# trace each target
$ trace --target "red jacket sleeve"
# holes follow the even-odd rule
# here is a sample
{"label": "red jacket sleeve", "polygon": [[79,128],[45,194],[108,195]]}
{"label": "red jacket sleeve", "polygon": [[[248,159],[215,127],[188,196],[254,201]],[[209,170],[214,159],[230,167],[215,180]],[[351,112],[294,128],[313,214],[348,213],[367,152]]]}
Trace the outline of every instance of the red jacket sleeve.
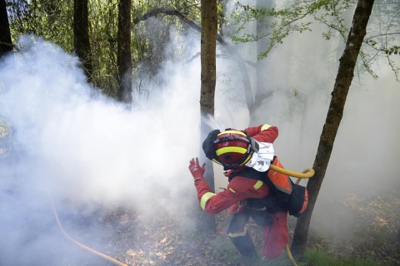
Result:
{"label": "red jacket sleeve", "polygon": [[226,209],[244,199],[251,198],[261,198],[267,196],[269,192],[268,187],[261,181],[253,179],[237,176],[230,182],[225,190],[221,192],[216,194],[212,193],[207,183],[204,179],[198,180],[195,184],[197,191],[198,195],[198,199],[201,206],[205,211],[211,214],[215,214],[220,212]]}
{"label": "red jacket sleeve", "polygon": [[277,127],[266,124],[257,126],[253,127],[250,127],[244,130],[248,133],[248,135],[256,140],[256,141],[263,142],[273,143],[278,136],[278,129]]}

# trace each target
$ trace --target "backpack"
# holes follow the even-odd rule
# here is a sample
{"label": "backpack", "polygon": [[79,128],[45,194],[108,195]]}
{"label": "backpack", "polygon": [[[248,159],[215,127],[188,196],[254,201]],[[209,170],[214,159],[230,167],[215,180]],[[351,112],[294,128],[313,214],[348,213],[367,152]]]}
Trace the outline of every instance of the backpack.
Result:
{"label": "backpack", "polygon": [[295,184],[287,175],[283,175],[282,178],[287,178],[290,185],[291,189],[283,191],[274,184],[269,177],[269,170],[265,172],[259,172],[252,168],[246,167],[238,172],[234,172],[229,175],[229,182],[236,176],[242,176],[242,177],[254,179],[262,181],[263,183],[267,185],[270,191],[269,195],[263,198],[258,199],[254,198],[247,199],[248,207],[260,208],[261,206],[265,206],[269,212],[273,212],[288,211],[291,216],[299,217],[304,211],[303,206],[307,203],[308,199],[308,195],[307,190],[305,187]]}

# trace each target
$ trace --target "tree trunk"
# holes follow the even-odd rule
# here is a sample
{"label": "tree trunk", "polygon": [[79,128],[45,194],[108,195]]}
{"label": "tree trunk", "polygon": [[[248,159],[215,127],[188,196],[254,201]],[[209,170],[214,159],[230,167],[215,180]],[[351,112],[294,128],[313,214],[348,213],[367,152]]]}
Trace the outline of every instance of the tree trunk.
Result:
{"label": "tree trunk", "polygon": [[131,104],[132,100],[132,71],[131,48],[131,10],[132,0],[120,0],[119,5],[118,30],[118,59],[117,59],[119,79],[118,99],[124,103]]}
{"label": "tree trunk", "polygon": [[315,175],[309,181],[307,186],[309,194],[309,198],[308,207],[304,214],[300,216],[296,224],[292,246],[292,254],[296,257],[303,256],[305,252],[309,226],[312,214],[317,198],[328,164],[333,147],[334,142],[343,114],[344,107],[349,88],[351,84],[354,74],[354,70],[358,55],[365,35],[368,22],[373,6],[374,0],[359,0],[353,18],[353,23],[349,33],[345,49],[340,60],[338,72],[332,94],[331,102],[329,107],[325,124],[321,136],[315,161],[313,167],[315,171]]}
{"label": "tree trunk", "polygon": [[[226,42],[225,41],[222,36],[217,33],[216,40],[231,54],[233,58],[236,62],[240,71],[240,74],[242,78],[244,90],[246,98],[246,102],[250,113],[254,110],[254,99],[252,92],[252,88],[248,72],[246,66],[246,62],[241,56],[239,52],[231,45]],[[176,10],[169,10],[161,8],[157,8],[141,16],[134,19],[133,22],[134,25],[151,17],[155,17],[159,14],[173,15],[177,17],[193,29],[199,32],[202,32],[202,28],[193,21],[184,15],[180,12]],[[212,105],[214,105],[214,100],[212,100]],[[211,96],[211,98],[214,99],[214,95]],[[205,102],[209,101],[205,98]]]}
{"label": "tree trunk", "polygon": [[[202,25],[201,38],[201,85],[200,108],[202,116],[209,115],[214,116],[214,104],[216,80],[216,49],[217,27],[217,4],[216,0],[201,0],[201,21]],[[203,231],[215,231],[215,217],[205,212],[199,208],[197,228]],[[214,182],[213,163],[209,160],[206,166],[205,179],[209,185],[211,190],[214,191]],[[203,121],[201,124],[201,140],[204,140],[210,130]],[[202,158],[206,159],[204,156],[200,156]]]}
{"label": "tree trunk", "polygon": [[74,39],[74,48],[76,53],[81,60],[88,82],[92,82],[92,71],[93,73],[91,50],[89,36],[88,8],[88,0],[74,0],[74,21],[73,25]]}
{"label": "tree trunk", "polygon": [[8,18],[5,0],[0,0],[0,58],[5,54],[8,52],[12,51],[13,47],[12,45],[11,36]]}

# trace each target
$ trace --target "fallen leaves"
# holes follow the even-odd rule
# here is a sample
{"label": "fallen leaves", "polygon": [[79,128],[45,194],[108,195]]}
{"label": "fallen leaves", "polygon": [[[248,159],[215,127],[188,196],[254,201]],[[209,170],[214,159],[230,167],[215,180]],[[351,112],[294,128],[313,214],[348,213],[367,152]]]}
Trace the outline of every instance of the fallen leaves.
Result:
{"label": "fallen leaves", "polygon": [[[221,265],[234,266],[249,265],[241,259],[239,254],[226,236],[218,233],[202,233],[187,229],[184,221],[171,216],[166,212],[160,211],[157,216],[147,217],[136,213],[132,210],[120,209],[115,211],[102,213],[98,219],[99,223],[106,229],[102,234],[86,234],[81,237],[91,237],[94,242],[97,238],[99,243],[106,243],[107,254],[131,266],[162,265],[187,265],[206,266]],[[363,258],[369,257],[383,262],[387,265],[400,265],[400,244],[394,240],[399,225],[400,215],[400,195],[387,194],[383,196],[358,197],[352,194],[342,198],[342,206],[352,211],[356,216],[358,222],[354,224],[353,230],[355,238],[352,237],[339,243],[330,241],[330,239],[321,235],[309,237],[308,248],[315,248],[337,257],[352,256]],[[260,227],[251,220],[246,224],[254,242],[260,253],[263,246],[263,235]],[[289,232],[292,236],[296,219],[289,220]],[[216,216],[216,222],[222,221],[227,214],[224,212]],[[82,232],[86,232],[85,226],[89,223],[82,222]],[[267,259],[263,259],[263,265],[271,265]],[[287,259],[283,258],[284,263],[291,264]],[[104,265],[108,265],[105,261]]]}

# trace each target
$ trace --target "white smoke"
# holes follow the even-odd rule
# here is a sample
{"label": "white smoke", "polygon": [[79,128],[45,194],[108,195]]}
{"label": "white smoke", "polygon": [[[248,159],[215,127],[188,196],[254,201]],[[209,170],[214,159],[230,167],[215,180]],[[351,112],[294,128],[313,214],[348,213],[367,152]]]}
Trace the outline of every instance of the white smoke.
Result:
{"label": "white smoke", "polygon": [[[42,249],[50,250],[60,263],[72,255],[78,257],[77,251],[60,241],[59,232],[55,225],[46,193],[53,198],[70,233],[74,236],[74,222],[67,219],[77,210],[90,213],[90,206],[114,207],[123,204],[141,212],[154,211],[162,207],[171,213],[182,212],[183,194],[187,193],[195,199],[195,190],[187,168],[189,160],[199,154],[200,112],[199,105],[200,75],[199,60],[195,60],[183,67],[168,62],[164,67],[166,85],[153,91],[145,108],[134,108],[130,112],[119,104],[100,95],[97,90],[86,84],[83,72],[78,66],[77,58],[67,54],[54,45],[27,35],[18,42],[26,48],[14,56],[9,56],[0,65],[0,116],[12,125],[15,148],[20,156],[16,163],[1,165],[0,172],[0,222],[0,249],[10,256],[0,261],[2,265],[44,265],[54,260],[38,255]],[[354,81],[349,93],[341,126],[338,133],[331,159],[313,216],[311,226],[319,227],[321,231],[344,232],[352,218],[349,213],[342,213],[335,206],[335,197],[342,197],[345,192],[371,193],[371,189],[382,191],[398,187],[397,176],[400,169],[397,160],[400,149],[397,138],[400,132],[397,116],[399,112],[399,84],[395,82],[393,73],[386,67],[382,67],[378,81],[362,76],[362,85]],[[253,123],[266,123],[278,126],[280,134],[274,145],[277,154],[286,168],[299,171],[312,166],[328,107],[337,67],[332,65],[339,46],[337,40],[328,42],[321,38],[321,28],[312,33],[296,34],[272,51],[267,68],[263,70],[266,76],[265,84],[277,89],[257,110]],[[248,113],[241,97],[230,97],[234,95],[244,95],[242,82],[235,62],[220,58],[217,62],[218,78],[215,107],[215,119],[207,123],[214,128],[224,129],[229,127],[243,129],[249,125]],[[247,43],[240,52],[245,59],[256,62],[255,47]],[[217,173],[216,182],[224,186],[226,178]],[[276,69],[274,82],[267,77],[271,69]],[[254,69],[248,66],[250,77],[254,81]],[[23,249],[25,256],[18,256]]]}
{"label": "white smoke", "polygon": [[[200,111],[198,98],[200,94],[199,61],[194,61],[183,69],[178,65],[166,65],[168,72],[167,85],[154,93],[145,107],[128,110],[121,104],[101,96],[99,91],[86,83],[83,71],[79,67],[77,58],[66,53],[54,45],[34,36],[23,36],[18,43],[24,48],[14,56],[10,54],[0,65],[1,92],[0,99],[0,114],[4,121],[12,125],[14,144],[20,158],[14,163],[4,163],[1,167],[1,192],[0,209],[3,214],[0,223],[2,239],[1,248],[7,248],[9,256],[14,257],[22,247],[34,252],[58,241],[58,229],[51,227],[55,224],[47,195],[52,197],[61,214],[72,213],[71,207],[85,209],[89,212],[99,206],[106,208],[125,206],[143,214],[152,215],[161,208],[173,214],[182,211],[182,205],[186,199],[181,195],[189,195],[195,199],[195,191],[188,168],[189,160],[199,155]],[[43,265],[41,261],[29,262],[32,256],[27,255],[16,260],[18,265]],[[53,231],[32,232],[37,227],[44,228],[48,226]],[[13,265],[8,256],[1,264]],[[25,236],[33,236],[29,242]]]}
{"label": "white smoke", "polygon": [[[400,149],[397,137],[400,133],[398,120],[400,93],[400,86],[386,60],[377,60],[370,66],[378,75],[379,79],[374,79],[360,68],[356,68],[354,77],[345,106],[343,118],[335,141],[332,154],[311,222],[311,229],[321,233],[339,236],[351,236],[350,229],[355,219],[354,214],[343,208],[343,201],[353,194],[362,197],[398,190],[400,185],[398,181]],[[339,60],[344,48],[343,40],[338,34],[328,41],[321,37],[323,32],[327,31],[326,27],[313,23],[312,32],[293,33],[280,44],[273,48],[270,54],[261,62],[259,71],[263,76],[262,89],[271,93],[254,112],[250,122],[251,126],[266,123],[279,127],[279,136],[274,144],[275,152],[286,168],[300,172],[313,164],[322,130],[325,121],[338,68]],[[256,42],[236,45],[242,57],[253,62],[257,62],[255,52],[257,48]],[[233,127],[225,110],[233,105],[226,104],[215,111],[217,117],[223,113],[227,127]],[[236,91],[244,95],[240,75],[230,75]],[[254,81],[256,73],[254,68],[247,64],[247,70],[252,78],[253,94],[257,85]],[[243,33],[255,34],[257,25],[249,23]],[[250,120],[243,118],[243,112],[239,112],[239,117],[234,123],[246,124]],[[347,23],[351,23],[352,13],[350,9],[345,15]],[[400,56],[392,56],[397,67],[400,63]],[[228,69],[227,64],[221,64],[219,69]],[[228,90],[227,86],[220,86],[218,90]],[[245,1],[243,5],[256,3]],[[276,0],[276,5],[283,2]],[[299,183],[305,185],[306,181]],[[231,108],[236,111],[241,109]],[[231,28],[227,32],[233,32]]]}

